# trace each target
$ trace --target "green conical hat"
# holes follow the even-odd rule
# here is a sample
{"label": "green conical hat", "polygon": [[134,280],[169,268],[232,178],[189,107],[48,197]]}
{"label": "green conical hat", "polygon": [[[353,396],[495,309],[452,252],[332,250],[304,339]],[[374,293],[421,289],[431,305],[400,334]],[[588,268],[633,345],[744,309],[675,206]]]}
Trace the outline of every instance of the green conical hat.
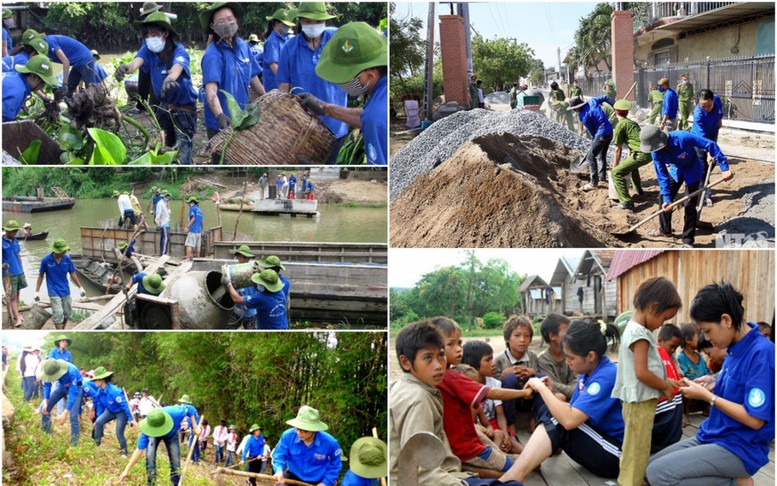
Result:
{"label": "green conical hat", "polygon": [[387,38],[376,31],[365,22],[351,22],[339,28],[323,49],[320,59],[315,70],[321,78],[336,84],[341,84],[349,82],[366,69],[388,65]]}

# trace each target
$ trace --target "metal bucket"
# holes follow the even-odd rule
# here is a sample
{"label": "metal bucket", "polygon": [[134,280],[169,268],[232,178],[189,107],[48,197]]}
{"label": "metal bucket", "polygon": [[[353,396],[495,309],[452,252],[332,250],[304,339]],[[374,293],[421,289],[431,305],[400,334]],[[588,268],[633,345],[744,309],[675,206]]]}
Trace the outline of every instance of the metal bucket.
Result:
{"label": "metal bucket", "polygon": [[179,319],[181,327],[188,329],[227,329],[226,325],[234,308],[234,304],[227,290],[221,283],[222,273],[217,271],[196,271],[186,273],[173,283],[170,292],[173,299],[178,301]]}
{"label": "metal bucket", "polygon": [[222,274],[228,275],[232,284],[235,289],[239,289],[255,285],[251,280],[251,275],[262,270],[257,261],[238,264],[224,264],[222,267]]}
{"label": "metal bucket", "polygon": [[22,322],[22,327],[29,330],[40,330],[52,316],[49,312],[36,303],[32,305],[29,314]]}

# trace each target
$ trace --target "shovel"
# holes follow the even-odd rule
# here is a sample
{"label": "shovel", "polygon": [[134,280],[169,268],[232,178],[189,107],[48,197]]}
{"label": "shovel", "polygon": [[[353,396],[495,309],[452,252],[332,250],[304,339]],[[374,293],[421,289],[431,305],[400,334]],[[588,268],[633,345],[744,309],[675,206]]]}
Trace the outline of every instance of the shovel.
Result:
{"label": "shovel", "polygon": [[[667,207],[672,209],[678,206],[704,191],[717,185],[726,180],[726,179],[721,178],[698,189],[671,204]],[[631,233],[641,226],[666,211],[662,208],[648,216],[629,228],[625,231],[614,231],[610,233],[617,236],[623,236]],[[712,227],[711,223],[705,223],[697,222],[697,227],[713,228]]]}
{"label": "shovel", "polygon": [[[706,191],[699,199],[699,204],[697,208],[697,227],[701,227],[702,222],[700,220],[702,211],[705,205]],[[709,182],[710,177],[712,170],[714,166],[714,161],[708,161],[708,167],[704,184],[706,186]]]}
{"label": "shovel", "polygon": [[570,163],[570,172],[574,174],[587,173],[588,171],[588,167],[586,161],[586,156],[579,155]]}

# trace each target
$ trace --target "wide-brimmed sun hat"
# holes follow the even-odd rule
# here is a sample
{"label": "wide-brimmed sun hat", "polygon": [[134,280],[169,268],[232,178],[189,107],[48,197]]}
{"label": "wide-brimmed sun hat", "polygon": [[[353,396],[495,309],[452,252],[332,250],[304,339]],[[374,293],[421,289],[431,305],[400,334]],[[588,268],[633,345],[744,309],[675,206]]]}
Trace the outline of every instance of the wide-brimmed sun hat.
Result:
{"label": "wide-brimmed sun hat", "polygon": [[188,404],[190,405],[193,403],[192,402],[188,394],[183,394],[181,398],[178,401],[178,403]]}
{"label": "wide-brimmed sun hat", "polygon": [[285,271],[285,267],[281,262],[280,258],[274,255],[270,255],[258,261],[260,266],[265,269],[279,268]]}
{"label": "wide-brimmed sun hat", "polygon": [[53,85],[57,83],[53,71],[53,66],[50,60],[46,55],[38,55],[31,57],[25,65],[18,65],[14,66],[15,70],[20,73],[27,74],[34,74],[41,78],[47,85]]}
{"label": "wide-brimmed sun hat", "polygon": [[54,341],[53,340],[54,345],[58,347],[60,341],[64,340],[67,341],[68,346],[72,345],[72,340],[67,337],[66,335],[62,334],[58,336],[57,336]]}
{"label": "wide-brimmed sun hat", "polygon": [[233,254],[233,256],[241,255],[246,257],[248,258],[252,258],[255,256],[251,251],[249,246],[247,245],[242,245],[236,249]]}
{"label": "wide-brimmed sun hat", "polygon": [[120,241],[117,246],[120,250],[123,250],[128,247],[128,246],[127,242],[123,241]]}
{"label": "wide-brimmed sun hat", "polygon": [[238,22],[243,15],[243,8],[239,3],[231,2],[215,2],[208,7],[199,14],[200,25],[205,32],[210,32],[210,26],[213,15],[219,10],[223,8],[230,8]]}
{"label": "wide-brimmed sun hat", "polygon": [[271,269],[266,269],[261,272],[254,273],[251,277],[251,281],[258,285],[261,285],[271,292],[276,292],[281,291],[284,285],[275,271]]}
{"label": "wide-brimmed sun hat", "polygon": [[8,8],[3,8],[2,13],[2,18],[4,19],[9,18],[13,16],[13,12]]}
{"label": "wide-brimmed sun hat", "polygon": [[39,55],[47,56],[49,50],[49,46],[47,42],[41,37],[35,37],[22,43],[24,45],[31,46]]}
{"label": "wide-brimmed sun hat", "polygon": [[586,104],[586,102],[582,96],[575,96],[569,99],[569,106],[567,107],[567,111],[571,111],[580,108]]}
{"label": "wide-brimmed sun hat", "polygon": [[33,226],[30,223],[26,222],[25,222],[22,227],[25,228],[30,228]]}
{"label": "wide-brimmed sun hat", "polygon": [[286,421],[287,424],[299,429],[307,431],[323,431],[328,429],[328,426],[323,422],[320,419],[318,410],[308,406],[304,405],[299,410],[296,418]]}
{"label": "wide-brimmed sun hat", "polygon": [[62,238],[57,238],[52,244],[50,248],[52,252],[58,254],[63,253],[69,250],[70,248],[66,241]]}
{"label": "wide-brimmed sun hat", "polygon": [[190,196],[186,199],[186,203],[192,203],[190,202],[199,203],[198,198],[195,196]]}
{"label": "wide-brimmed sun hat", "polygon": [[305,18],[303,19],[322,21],[336,18],[335,16],[328,14],[326,10],[326,4],[323,2],[301,2],[297,8],[293,13],[296,14],[296,18]]}
{"label": "wide-brimmed sun hat", "polygon": [[262,430],[262,428],[257,424],[252,424],[249,430],[249,433],[252,433],[257,430]]}
{"label": "wide-brimmed sun hat", "polygon": [[161,437],[166,435],[172,431],[174,424],[172,417],[166,412],[161,409],[155,409],[150,411],[146,418],[142,420],[139,425],[141,432],[150,437]]}
{"label": "wide-brimmed sun hat", "polygon": [[94,370],[94,374],[93,379],[97,380],[100,379],[104,379],[109,376],[113,374],[113,373],[114,372],[108,371],[105,367],[101,366]]}
{"label": "wide-brimmed sun hat", "polygon": [[3,230],[8,232],[17,231],[21,229],[18,222],[15,220],[8,220],[4,226],[3,225]]}
{"label": "wide-brimmed sun hat", "polygon": [[161,28],[177,36],[178,34],[172,26],[171,20],[162,12],[153,12],[142,20],[136,21],[133,22],[133,26],[136,30],[140,30],[147,25],[153,25]]}
{"label": "wide-brimmed sun hat", "polygon": [[47,382],[53,382],[61,378],[67,372],[69,363],[67,361],[59,359],[49,359],[43,363],[39,370],[39,374],[38,378],[42,381]]}
{"label": "wide-brimmed sun hat", "polygon": [[260,41],[259,37],[255,34],[251,34],[248,39],[247,41],[250,43],[250,42],[254,42],[259,43]]}
{"label": "wide-brimmed sun hat", "polygon": [[294,27],[295,25],[292,20],[294,18],[290,16],[295,14],[295,12],[286,9],[280,8],[275,11],[271,16],[267,16],[265,20],[276,20],[280,21],[284,24],[289,27]]}
{"label": "wide-brimmed sun hat", "polygon": [[645,125],[640,132],[640,151],[647,153],[654,152],[663,148],[666,144],[668,140],[668,134],[664,132],[654,125]]}
{"label": "wide-brimmed sun hat", "polygon": [[21,40],[23,44],[37,37],[43,38],[45,35],[38,32],[33,29],[26,29],[22,35],[22,36]]}
{"label": "wide-brimmed sun hat", "polygon": [[147,291],[155,295],[160,294],[166,287],[160,275],[156,273],[144,276],[141,280],[144,287]]}
{"label": "wide-brimmed sun hat", "polygon": [[148,2],[145,2],[140,10],[141,16],[145,16],[158,11],[162,8],[161,6],[152,1]]}
{"label": "wide-brimmed sun hat", "polygon": [[340,84],[348,83],[364,70],[375,67],[388,66],[388,47],[387,38],[376,31],[365,22],[351,22],[339,28],[322,50],[321,56],[315,70],[319,77],[333,83]]}
{"label": "wide-brimmed sun hat", "polygon": [[351,470],[358,476],[369,479],[378,478],[387,476],[387,447],[386,443],[379,439],[371,437],[362,437],[354,442],[351,448],[349,457]]}

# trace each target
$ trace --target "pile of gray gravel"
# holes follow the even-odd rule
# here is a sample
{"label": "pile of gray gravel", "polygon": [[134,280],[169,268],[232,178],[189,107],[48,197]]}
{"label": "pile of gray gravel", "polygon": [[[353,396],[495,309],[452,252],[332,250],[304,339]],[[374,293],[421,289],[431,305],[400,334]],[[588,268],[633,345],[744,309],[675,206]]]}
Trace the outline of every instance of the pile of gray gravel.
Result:
{"label": "pile of gray gravel", "polygon": [[[390,163],[391,171],[390,198],[395,199],[418,177],[429,172],[435,167],[451,157],[464,143],[485,135],[511,133],[516,135],[527,134],[540,136],[556,141],[585,153],[589,150],[591,141],[578,135],[537,112],[520,110],[514,110],[507,112],[493,112],[481,109],[475,109],[468,111],[462,111],[435,122],[393,156]],[[612,149],[608,155],[612,158]]]}

